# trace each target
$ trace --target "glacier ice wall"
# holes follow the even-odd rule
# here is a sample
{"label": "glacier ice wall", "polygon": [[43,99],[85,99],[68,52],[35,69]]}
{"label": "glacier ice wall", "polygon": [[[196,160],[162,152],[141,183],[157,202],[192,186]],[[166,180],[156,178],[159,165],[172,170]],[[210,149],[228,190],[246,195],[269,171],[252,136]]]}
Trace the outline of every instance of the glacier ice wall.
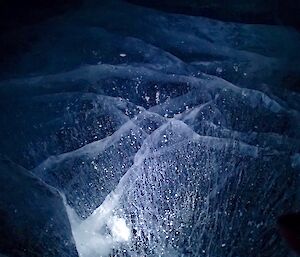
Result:
{"label": "glacier ice wall", "polygon": [[118,1],[99,4],[88,1],[83,7],[37,25],[26,28],[35,38],[30,49],[20,57],[13,72],[4,74],[0,84],[0,124],[1,153],[28,169],[45,182],[59,190],[64,196],[78,252],[81,257],[116,256],[227,256],[293,256],[280,239],[276,227],[276,217],[286,212],[299,210],[300,95],[295,86],[299,81],[300,54],[298,50],[300,43],[300,33],[294,29],[280,26],[242,24],[161,12]]}

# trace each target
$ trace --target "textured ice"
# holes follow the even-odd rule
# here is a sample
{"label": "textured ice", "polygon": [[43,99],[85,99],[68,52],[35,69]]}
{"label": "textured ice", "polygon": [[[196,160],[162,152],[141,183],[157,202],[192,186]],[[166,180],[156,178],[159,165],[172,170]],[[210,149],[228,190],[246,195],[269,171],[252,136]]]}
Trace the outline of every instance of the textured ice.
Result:
{"label": "textured ice", "polygon": [[[115,209],[116,214],[122,213],[134,229],[133,247],[128,249],[130,256],[179,256],[183,255],[200,256],[244,256],[259,255],[262,250],[265,255],[275,256],[273,251],[280,242],[274,238],[266,245],[266,241],[269,235],[272,239],[272,230],[265,228],[272,227],[272,216],[284,209],[290,208],[290,204],[297,201],[292,192],[297,192],[297,172],[291,169],[289,158],[276,154],[270,156],[261,149],[233,141],[209,137],[198,136],[192,133],[185,125],[176,122],[172,122],[151,135],[149,139],[145,141],[146,146],[140,158],[117,188],[115,193],[120,194],[119,205]],[[163,142],[173,134],[177,135],[177,141],[160,145],[150,142]],[[276,184],[287,178],[285,186],[290,186],[291,192],[277,188]],[[277,202],[276,200],[280,195],[284,198],[289,198],[289,202]],[[274,202],[263,203],[266,198],[270,199],[274,197]],[[279,174],[275,173],[271,163],[276,166]],[[256,192],[257,188],[265,188],[258,195]],[[238,231],[244,227],[248,227],[244,232]],[[286,167],[290,167],[291,171],[285,171]],[[265,217],[262,213],[268,213]]]}
{"label": "textured ice", "polygon": [[[24,98],[7,98],[0,101],[1,108],[5,114],[1,116],[1,142],[6,154],[9,154],[14,160],[28,168],[32,168],[49,156],[73,150],[86,144],[110,135],[132,116],[140,111],[134,105],[122,99],[103,96],[92,93],[72,93],[56,93],[39,96],[31,96]],[[14,124],[7,123],[6,120],[13,120]],[[16,150],[15,146],[16,144],[20,145]]]}
{"label": "textured ice", "polygon": [[134,119],[127,122],[116,132],[111,136],[87,145],[77,150],[60,155],[51,157],[35,168],[34,173],[51,185],[59,189],[66,194],[66,198],[70,204],[81,216],[85,217],[90,214],[95,208],[101,204],[109,192],[113,190],[122,176],[123,176],[133,163],[134,157],[138,150],[149,133],[161,125],[164,119],[148,112],[137,115]]}
{"label": "textured ice", "polygon": [[191,256],[195,257],[292,256],[278,235],[276,228],[276,219],[280,214],[300,209],[300,167],[299,163],[300,139],[300,96],[291,83],[299,73],[300,61],[300,33],[289,27],[227,23],[200,17],[164,13],[118,1],[109,1],[100,5],[88,0],[82,8],[52,19],[38,26],[28,28],[36,39],[32,47],[19,60],[13,73],[9,73],[0,81],[0,123],[1,151],[63,194],[78,252],[81,257],[118,256],[164,256],[173,257]]}
{"label": "textured ice", "polygon": [[78,256],[73,238],[71,229],[66,210],[65,210],[62,199],[57,190],[48,186],[28,171],[1,156],[0,165],[0,170],[1,186],[0,191],[1,195],[0,206],[1,214],[0,218],[1,222],[0,235],[1,233],[0,243],[1,251],[9,256],[51,256],[74,257]]}

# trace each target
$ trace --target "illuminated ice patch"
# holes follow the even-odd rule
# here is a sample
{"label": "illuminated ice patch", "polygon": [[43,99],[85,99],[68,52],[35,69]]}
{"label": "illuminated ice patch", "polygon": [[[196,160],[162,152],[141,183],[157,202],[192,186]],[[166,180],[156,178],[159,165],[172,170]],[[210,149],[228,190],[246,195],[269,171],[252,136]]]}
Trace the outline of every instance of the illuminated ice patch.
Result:
{"label": "illuminated ice patch", "polygon": [[113,249],[118,247],[118,244],[123,243],[130,240],[131,235],[131,231],[124,218],[113,214],[113,209],[116,207],[117,197],[113,194],[107,197],[106,201],[93,212],[94,213],[84,220],[80,219],[72,208],[65,202],[66,207],[77,249],[80,257],[105,257],[109,255]]}
{"label": "illuminated ice patch", "polygon": [[128,241],[130,238],[130,230],[126,224],[125,220],[122,218],[121,218],[114,216],[109,220],[108,225],[110,228],[114,240],[119,241],[117,242]]}

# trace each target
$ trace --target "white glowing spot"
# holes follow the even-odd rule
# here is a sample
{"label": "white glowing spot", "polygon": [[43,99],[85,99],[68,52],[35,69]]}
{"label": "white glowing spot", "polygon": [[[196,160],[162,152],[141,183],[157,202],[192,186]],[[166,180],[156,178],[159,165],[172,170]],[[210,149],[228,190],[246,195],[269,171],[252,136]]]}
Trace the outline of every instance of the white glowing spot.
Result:
{"label": "white glowing spot", "polygon": [[120,57],[126,57],[126,54],[124,53],[122,53],[121,52]]}
{"label": "white glowing spot", "polygon": [[219,74],[223,72],[223,69],[221,67],[217,67],[216,72]]}
{"label": "white glowing spot", "polygon": [[128,241],[130,238],[130,230],[126,224],[125,220],[122,218],[120,218],[115,216],[113,217],[112,217],[108,225],[109,225],[112,234],[114,239],[117,241],[121,242],[122,241]]}
{"label": "white glowing spot", "polygon": [[[120,195],[112,191],[106,198],[104,202],[85,220],[81,220],[76,213],[66,202],[64,195],[62,195],[71,225],[72,231],[76,244],[77,249],[80,257],[106,257],[110,256],[112,250],[118,247],[118,245],[131,239],[131,231],[130,226],[127,225],[125,219],[119,216],[113,215],[113,212],[117,207]],[[122,208],[118,210],[122,212]]]}
{"label": "white glowing spot", "polygon": [[156,101],[156,104],[159,104],[160,100],[160,93],[158,90],[156,93],[156,99],[155,97]]}

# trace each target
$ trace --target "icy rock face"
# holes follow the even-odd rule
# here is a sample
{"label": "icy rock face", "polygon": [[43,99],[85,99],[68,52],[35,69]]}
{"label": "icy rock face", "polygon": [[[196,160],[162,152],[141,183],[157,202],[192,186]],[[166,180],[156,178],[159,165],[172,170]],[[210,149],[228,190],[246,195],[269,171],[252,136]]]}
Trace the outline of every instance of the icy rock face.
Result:
{"label": "icy rock face", "polygon": [[2,157],[1,156],[0,167],[1,186],[0,190],[1,194],[0,200],[1,224],[0,251],[8,256],[51,256],[74,257],[78,256],[71,230],[70,224],[68,218],[62,199],[59,194],[55,189],[49,187],[34,176],[27,170]]}
{"label": "icy rock face", "polygon": [[300,34],[293,29],[275,26],[227,23],[205,18],[163,13],[118,1],[108,1],[100,6],[98,1],[87,1],[83,7],[42,24],[28,28],[37,40],[15,65],[14,73],[7,73],[0,83],[1,125],[0,129],[1,151],[65,195],[67,209],[77,249],[81,257],[113,256],[219,256],[225,257],[248,256],[292,256],[281,240],[276,229],[276,218],[284,212],[300,210],[299,152],[300,148],[300,95],[294,89],[299,80],[299,54]]}

